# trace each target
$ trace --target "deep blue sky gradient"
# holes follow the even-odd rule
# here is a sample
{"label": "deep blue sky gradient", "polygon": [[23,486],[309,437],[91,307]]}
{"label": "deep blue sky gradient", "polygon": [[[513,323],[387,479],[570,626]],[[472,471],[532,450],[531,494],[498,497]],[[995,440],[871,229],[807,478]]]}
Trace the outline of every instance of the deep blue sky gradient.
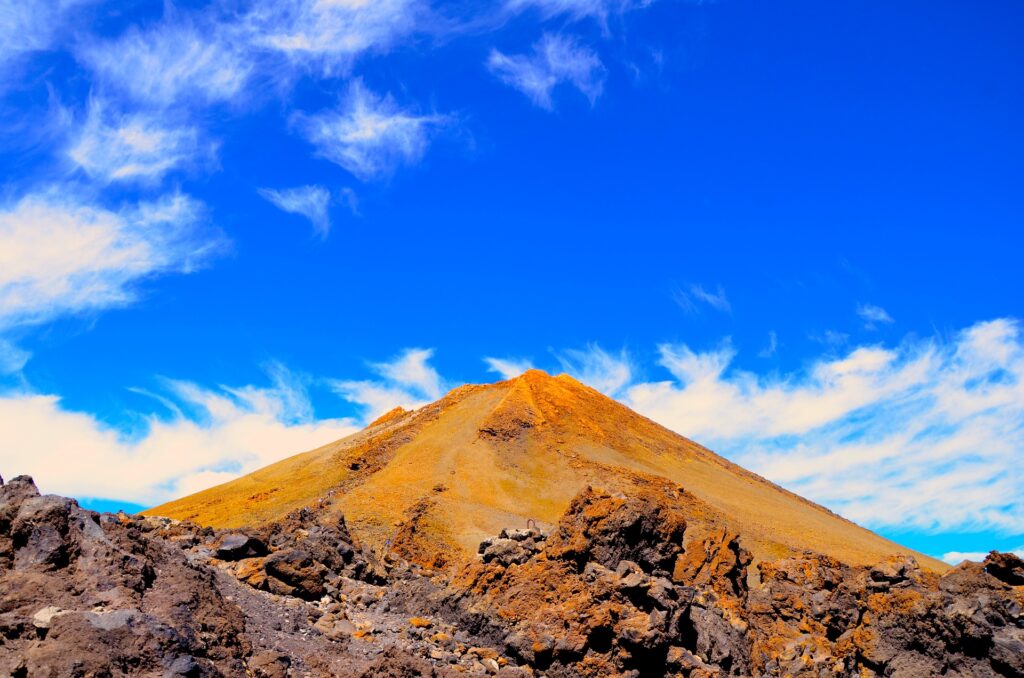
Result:
{"label": "deep blue sky gradient", "polygon": [[[541,23],[531,12],[452,37],[419,38],[384,55],[362,58],[354,70],[371,90],[391,92],[402,106],[454,116],[420,161],[379,182],[363,182],[319,157],[288,121],[292,110],[315,111],[337,102],[347,79],[305,79],[283,94],[269,86],[242,111],[226,104],[206,110],[204,123],[220,142],[217,171],[192,171],[174,178],[181,188],[210,206],[212,220],[232,242],[230,251],[200,272],[148,281],[140,302],[85,318],[68,318],[20,332],[17,343],[34,354],[19,377],[41,392],[61,394],[65,408],[88,412],[134,436],[144,413],[171,414],[127,387],[154,388],[160,376],[214,384],[260,383],[270,359],[312,376],[358,378],[406,346],[436,347],[435,367],[451,381],[489,381],[481,356],[530,355],[541,367],[558,368],[552,350],[595,342],[610,349],[628,348],[650,379],[666,378],[653,352],[665,340],[708,349],[729,335],[738,352],[734,366],[763,374],[786,373],[843,346],[897,342],[908,335],[945,336],[980,320],[1024,315],[1023,237],[1024,215],[1024,6],[1017,2],[722,1],[699,4],[667,1],[599,23],[550,20],[544,30],[568,29],[597,47],[609,74],[595,105],[569,86],[555,89],[554,110],[545,112],[484,67],[490,48],[523,53],[541,36]],[[51,95],[32,81],[55,83],[65,104],[85,100],[90,83],[67,54],[35,60],[2,104],[5,110],[44,116]],[[331,237],[319,241],[301,217],[284,213],[257,195],[257,188],[315,184],[356,191],[359,217],[335,204]],[[2,138],[0,170],[11,192],[53,178],[55,152],[13,131]],[[1024,544],[1023,536],[891,534],[927,552]],[[726,290],[732,313],[685,313],[673,296],[693,282]],[[139,3],[119,17],[97,10],[96,23],[111,36],[144,18],[159,20],[161,3]],[[358,413],[316,381],[311,386],[318,417]],[[868,331],[855,312],[864,302],[883,306],[898,322]],[[149,195],[146,188],[110,186],[99,198],[108,202]],[[822,344],[827,331],[849,335],[845,345]],[[778,335],[778,351],[760,358],[771,331]]]}

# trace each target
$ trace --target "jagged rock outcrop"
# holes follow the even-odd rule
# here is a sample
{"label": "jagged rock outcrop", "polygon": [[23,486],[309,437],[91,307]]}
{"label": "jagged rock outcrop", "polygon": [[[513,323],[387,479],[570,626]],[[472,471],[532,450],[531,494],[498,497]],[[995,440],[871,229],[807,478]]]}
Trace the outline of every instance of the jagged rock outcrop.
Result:
{"label": "jagged rock outcrop", "polygon": [[[248,676],[282,678],[289,676],[456,675],[454,665],[486,675],[487,667],[467,651],[468,635],[439,621],[410,625],[410,610],[389,607],[385,577],[417,577],[407,566],[392,575],[352,540],[341,517],[315,516],[311,510],[299,511],[280,522],[248,532],[219,532],[178,521],[96,513],[80,508],[74,500],[39,494],[31,478],[20,476],[0,485],[0,675],[61,678],[77,676]],[[490,650],[506,666],[509,661]]]}
{"label": "jagged rock outcrop", "polygon": [[236,557],[237,550],[223,557],[223,543],[214,554],[221,559],[235,561],[234,572],[239,578],[255,588],[281,595],[298,597],[307,600],[317,600],[329,593],[337,593],[341,577],[376,582],[383,581],[384,575],[382,568],[371,553],[354,545],[354,541],[348,530],[343,517],[319,515],[306,507],[288,515],[284,520],[272,523],[252,532],[256,536],[242,535],[229,535],[233,544],[245,541],[248,551],[263,551],[240,558]]}
{"label": "jagged rock outcrop", "polygon": [[537,528],[531,529],[503,530],[496,538],[483,540],[479,547],[478,552],[484,563],[497,562],[506,567],[512,564],[522,564],[538,553],[544,546],[547,536]]}
{"label": "jagged rock outcrop", "polygon": [[193,565],[181,550],[163,541],[151,540],[139,524],[81,509],[73,499],[40,495],[30,477],[18,476],[0,488],[0,675],[67,676],[134,674],[197,676],[244,672],[243,659],[250,649],[242,637],[245,621],[240,611],[226,600],[213,582],[214,572]]}
{"label": "jagged rock outcrop", "polygon": [[871,567],[849,567],[830,557],[808,554],[754,565],[739,536],[717,528],[687,540],[687,526],[674,496],[663,488],[629,497],[589,488],[576,498],[554,531],[530,555],[514,550],[515,558],[488,557],[496,545],[510,540],[502,537],[481,544],[481,560],[453,576],[444,593],[417,591],[418,605],[477,629],[482,636],[504,643],[512,658],[549,676],[908,676],[1024,676],[1024,588],[1013,585],[1023,563],[1011,554],[992,554],[984,564],[967,563],[941,577],[921,569],[913,557],[895,557]]}
{"label": "jagged rock outcrop", "polygon": [[587,488],[578,495],[553,530],[508,529],[482,543],[476,560],[447,571],[428,571],[393,556],[379,560],[353,539],[340,515],[311,506],[259,528],[221,532],[167,519],[93,513],[65,498],[40,495],[29,477],[0,482],[0,676],[417,676],[496,675],[501,677],[678,676],[1024,676],[1024,562],[1011,554],[992,553],[984,563],[966,563],[941,576],[921,568],[913,556],[894,557],[870,567],[853,567],[814,552],[755,564],[739,536],[720,526],[686,524],[688,494],[671,484],[653,482],[631,494]]}
{"label": "jagged rock outcrop", "polygon": [[[683,545],[686,523],[678,501],[683,493],[663,486],[629,496],[588,488],[577,497],[554,530],[528,559],[484,558],[457,574],[436,606],[456,618],[477,620],[476,624],[489,638],[501,635],[511,656],[548,676],[664,675],[730,667],[740,674],[748,664],[748,647],[739,629],[713,605],[716,595],[711,587],[698,591],[691,580],[708,569],[693,562],[693,572],[678,564],[686,561]],[[713,552],[721,544],[708,544],[705,550],[714,564],[728,562],[730,558]],[[719,567],[730,591],[733,573]],[[502,539],[482,545],[484,555]],[[696,654],[701,650],[716,665],[712,666]],[[689,649],[682,647],[691,637],[696,641]],[[740,569],[750,556],[740,555]],[[728,539],[723,548],[735,545],[735,539]]]}

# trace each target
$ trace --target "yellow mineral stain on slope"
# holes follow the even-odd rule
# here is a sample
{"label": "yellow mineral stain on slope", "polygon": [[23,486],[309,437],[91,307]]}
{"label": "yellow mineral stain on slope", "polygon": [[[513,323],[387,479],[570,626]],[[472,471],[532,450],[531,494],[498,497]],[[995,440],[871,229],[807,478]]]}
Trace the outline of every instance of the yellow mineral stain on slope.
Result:
{"label": "yellow mineral stain on slope", "polygon": [[[427,564],[439,565],[471,555],[479,541],[505,527],[521,527],[531,518],[542,525],[555,523],[577,492],[589,484],[623,492],[637,486],[667,488],[672,483],[685,489],[693,532],[723,527],[736,531],[757,559],[770,559],[806,550],[827,554],[850,564],[872,564],[894,553],[909,551],[739,467],[565,375],[554,377],[533,369],[518,378],[489,385],[460,387],[435,403],[413,412],[391,411],[358,434],[283,461],[236,480],[146,512],[222,527],[238,527],[278,517],[302,505],[343,512],[354,533],[379,551],[391,549]],[[943,563],[915,553],[924,566],[940,571],[947,567]]]}

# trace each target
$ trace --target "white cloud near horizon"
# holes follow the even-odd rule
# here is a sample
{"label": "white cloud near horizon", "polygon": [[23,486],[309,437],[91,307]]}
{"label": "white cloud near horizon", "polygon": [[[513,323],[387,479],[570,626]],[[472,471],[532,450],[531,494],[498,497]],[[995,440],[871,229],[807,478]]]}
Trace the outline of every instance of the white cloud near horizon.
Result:
{"label": "white cloud near horizon", "polygon": [[205,205],[181,193],[171,194],[156,200],[113,210],[103,209],[54,190],[26,196],[13,204],[0,207],[0,331],[15,326],[45,322],[63,315],[95,311],[124,305],[136,299],[138,283],[157,274],[192,272],[225,246],[223,239],[206,223]]}
{"label": "white cloud near horizon", "polygon": [[[982,562],[989,554],[989,552],[967,552],[951,551],[943,554],[940,559],[947,563],[954,566],[966,561]],[[1007,551],[1023,559],[1024,557],[1024,545]]]}
{"label": "white cloud near horizon", "polygon": [[[15,441],[5,452],[1,471],[7,479],[16,474],[32,475],[43,492],[82,497],[116,499],[150,506],[224,482],[299,452],[315,448],[358,431],[360,425],[349,419],[313,419],[309,398],[300,381],[278,365],[270,367],[271,386],[209,389],[188,382],[168,381],[168,395],[159,397],[177,410],[170,419],[146,416],[146,432],[136,439],[127,439],[89,414],[66,409],[57,395],[26,393],[0,395],[0,440]],[[189,419],[181,410],[197,411],[198,416]]]}
{"label": "white cloud near horizon", "polygon": [[407,410],[417,409],[441,397],[449,386],[429,362],[434,353],[433,349],[411,348],[403,351],[391,361],[379,363],[371,363],[370,368],[380,377],[372,380],[330,380],[331,388],[341,397],[362,407],[366,413],[364,419],[366,423],[399,406]]}
{"label": "white cloud near horizon", "polygon": [[307,185],[294,188],[277,190],[264,188],[258,190],[259,195],[267,200],[283,211],[303,216],[311,222],[318,237],[323,240],[327,238],[331,229],[331,222],[329,212],[329,207],[331,200],[330,192],[325,187],[314,185]]}
{"label": "white cloud near horizon", "polygon": [[504,379],[512,379],[535,367],[529,359],[509,358],[502,359],[500,358],[486,357],[482,360],[488,365],[488,371],[499,374]]}
{"label": "white cloud near horizon", "polygon": [[1008,534],[1024,532],[1024,472],[1018,460],[1024,445],[1024,340],[1018,320],[1000,319],[971,326],[948,340],[908,340],[898,347],[860,346],[837,358],[821,357],[799,373],[765,376],[730,368],[736,353],[728,342],[711,351],[697,352],[684,345],[661,345],[661,362],[674,380],[632,384],[621,399],[636,410],[784,486],[868,526],[926,530],[991,530]]}
{"label": "white cloud near horizon", "polygon": [[591,344],[583,349],[570,349],[554,354],[563,370],[580,381],[611,397],[617,397],[623,389],[629,385],[633,379],[635,368],[633,360],[624,349],[617,354],[610,353],[596,344]]}
{"label": "white cloud near horizon", "polygon": [[[1001,319],[978,323],[944,339],[910,339],[895,347],[859,346],[838,357],[827,354],[795,373],[759,375],[734,368],[737,352],[728,340],[705,352],[674,343],[659,347],[660,363],[672,378],[666,381],[639,381],[632,357],[624,351],[610,352],[597,345],[554,354],[564,370],[642,413],[782,485],[868,527],[1009,534],[1024,533],[1024,472],[1018,461],[1024,445],[1024,331],[1017,320]],[[398,405],[413,410],[442,396],[455,382],[446,381],[432,364],[434,350],[411,347],[385,362],[369,363],[373,379],[325,381],[334,392],[365,411],[362,419],[317,420],[303,380],[277,365],[268,369],[272,386],[206,388],[186,381],[168,381],[158,398],[171,411],[171,419],[149,418],[146,434],[128,441],[90,415],[66,410],[55,395],[23,393],[0,395],[0,437],[14,442],[2,473],[33,472],[47,491],[151,503],[227,480],[283,457],[340,438]],[[528,362],[491,358],[485,362],[504,377],[515,376]],[[950,552],[942,557],[950,562],[985,554]],[[76,449],[75,459],[62,463],[68,449]]]}
{"label": "white cloud near horizon", "polygon": [[393,173],[401,165],[413,164],[421,159],[435,132],[449,122],[448,116],[433,114],[420,115],[399,106],[390,95],[381,96],[367,89],[359,78],[350,83],[348,92],[338,108],[313,114],[297,113],[292,119],[296,128],[316,149],[318,155],[342,167],[363,181],[385,178]]}
{"label": "white cloud near horizon", "polygon": [[598,55],[588,47],[581,45],[573,38],[556,34],[545,33],[533,47],[532,55],[507,55],[493,48],[487,60],[487,68],[503,82],[525,94],[536,105],[547,110],[553,109],[552,92],[561,83],[570,84],[586,96],[592,106],[602,93],[606,71]]}
{"label": "white cloud near horizon", "polygon": [[214,145],[200,145],[198,129],[188,126],[166,126],[163,121],[164,116],[141,113],[125,114],[113,111],[109,105],[93,97],[89,102],[85,120],[77,131],[68,152],[69,158],[90,176],[104,183],[119,181],[157,182],[167,173],[178,167],[187,167],[212,158],[214,153]]}

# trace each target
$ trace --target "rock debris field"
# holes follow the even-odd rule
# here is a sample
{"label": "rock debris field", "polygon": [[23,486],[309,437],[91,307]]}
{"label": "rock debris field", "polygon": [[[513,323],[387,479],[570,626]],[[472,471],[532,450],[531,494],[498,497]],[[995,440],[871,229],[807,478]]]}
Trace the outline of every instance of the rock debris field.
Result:
{"label": "rock debris field", "polygon": [[39,494],[31,478],[19,476],[0,486],[0,676],[77,676],[549,676],[1024,676],[1024,564],[1013,555],[992,553],[984,563],[966,563],[940,576],[920,568],[912,557],[895,557],[872,567],[852,567],[812,553],[754,564],[739,535],[689,525],[675,504],[683,491],[666,482],[629,495],[588,488],[575,498],[557,525],[547,533],[515,525],[481,544],[477,558],[433,571],[359,546],[339,515],[305,508],[257,529],[218,531],[164,518],[100,514],[80,508],[73,499]]}

